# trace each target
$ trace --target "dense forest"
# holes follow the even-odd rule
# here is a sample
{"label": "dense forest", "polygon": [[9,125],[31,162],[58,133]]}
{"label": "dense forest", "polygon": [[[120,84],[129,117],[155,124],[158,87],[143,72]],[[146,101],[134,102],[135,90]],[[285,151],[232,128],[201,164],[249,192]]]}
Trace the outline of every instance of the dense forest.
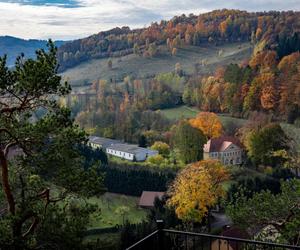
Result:
{"label": "dense forest", "polygon": [[157,51],[159,46],[165,44],[169,47],[171,52],[176,53],[176,49],[184,44],[198,46],[207,43],[218,45],[225,42],[244,41],[251,41],[259,44],[258,49],[268,48],[277,51],[280,58],[299,49],[299,42],[298,37],[293,37],[294,33],[299,31],[299,13],[291,11],[287,12],[276,12],[278,11],[250,13],[241,10],[224,10],[218,10],[203,14],[197,15],[190,14],[189,16],[184,15],[176,16],[168,21],[162,21],[159,23],[153,23],[147,28],[132,30],[128,27],[117,28],[99,33],[86,38],[77,40],[67,43],[60,47],[58,54],[58,58],[61,71],[85,61],[95,58],[99,58],[120,56],[135,53],[150,56]]}

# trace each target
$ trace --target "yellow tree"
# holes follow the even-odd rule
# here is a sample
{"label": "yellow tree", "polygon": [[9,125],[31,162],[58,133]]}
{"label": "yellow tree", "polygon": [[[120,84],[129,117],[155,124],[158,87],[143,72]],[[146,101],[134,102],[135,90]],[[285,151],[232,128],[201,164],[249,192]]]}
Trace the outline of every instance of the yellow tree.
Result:
{"label": "yellow tree", "polygon": [[217,203],[219,199],[225,195],[222,184],[229,179],[229,174],[224,166],[219,161],[213,160],[204,160],[189,165],[180,172],[171,186],[168,192],[171,198],[167,202],[168,206],[173,207],[175,210],[177,217],[187,223],[194,222],[201,222],[205,216],[207,216],[209,209]]}
{"label": "yellow tree", "polygon": [[218,137],[222,134],[223,130],[222,124],[220,120],[216,114],[212,112],[201,112],[196,116],[198,117],[189,120],[189,124],[190,123],[192,127],[196,128],[202,131],[207,138],[209,139],[213,138]]}

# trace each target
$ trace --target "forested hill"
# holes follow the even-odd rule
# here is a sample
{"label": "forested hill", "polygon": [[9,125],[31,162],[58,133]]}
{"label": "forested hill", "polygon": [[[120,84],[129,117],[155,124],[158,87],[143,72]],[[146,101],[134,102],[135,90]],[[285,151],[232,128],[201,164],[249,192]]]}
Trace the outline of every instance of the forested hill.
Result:
{"label": "forested hill", "polygon": [[[7,61],[9,66],[13,66],[16,58],[18,56],[22,53],[24,53],[27,58],[31,58],[35,56],[35,51],[38,49],[42,48],[46,48],[47,41],[45,40],[38,40],[34,39],[26,40],[14,37],[8,36],[0,36],[0,56],[7,55]],[[59,47],[65,42],[61,41],[56,41],[55,44]]]}
{"label": "forested hill", "polygon": [[177,16],[168,21],[162,21],[159,23],[153,23],[147,28],[131,30],[127,27],[117,28],[96,34],[86,38],[72,41],[61,46],[58,52],[58,57],[60,64],[60,70],[64,70],[80,63],[91,59],[126,55],[131,53],[142,54],[145,56],[152,56],[158,50],[160,45],[167,44],[171,51],[184,44],[189,45],[201,46],[208,43],[216,45],[222,44],[228,42],[235,42],[250,41],[256,45],[256,50],[270,49],[275,50],[280,58],[295,51],[299,50],[300,44],[298,37],[298,33],[300,30],[300,12],[276,12],[278,11],[250,13],[245,11],[226,10],[217,10],[197,16],[192,14]]}

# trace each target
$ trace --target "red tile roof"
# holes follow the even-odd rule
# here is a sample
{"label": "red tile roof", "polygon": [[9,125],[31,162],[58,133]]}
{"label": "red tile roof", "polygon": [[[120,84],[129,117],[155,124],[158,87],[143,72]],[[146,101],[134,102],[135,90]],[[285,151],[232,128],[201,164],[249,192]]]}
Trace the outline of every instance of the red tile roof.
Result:
{"label": "red tile roof", "polygon": [[241,148],[243,147],[243,146],[237,138],[229,136],[220,136],[222,137],[214,138],[210,139],[204,146],[204,152],[222,152],[232,144],[233,144]]}
{"label": "red tile roof", "polygon": [[147,191],[143,191],[143,192],[140,198],[139,205],[139,206],[144,207],[154,207],[154,202],[156,197],[159,197],[157,198],[161,199],[165,193],[163,192],[157,192]]}

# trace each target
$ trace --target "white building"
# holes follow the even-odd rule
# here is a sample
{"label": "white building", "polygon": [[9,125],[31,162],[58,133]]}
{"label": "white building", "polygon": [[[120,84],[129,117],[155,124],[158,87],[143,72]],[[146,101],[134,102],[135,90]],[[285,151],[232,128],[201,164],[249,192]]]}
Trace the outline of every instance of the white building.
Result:
{"label": "white building", "polygon": [[219,160],[225,165],[238,165],[242,164],[243,154],[243,149],[242,145],[236,138],[227,136],[223,136],[218,138],[213,138],[207,142],[204,146],[204,159],[215,159]]}
{"label": "white building", "polygon": [[120,142],[121,141],[106,138],[94,136],[90,136],[88,144],[93,148],[96,149],[101,149],[104,151],[109,155],[115,156],[121,158],[131,161],[144,161],[150,156],[152,156],[158,154],[158,151],[153,150],[146,148],[139,147],[136,145],[124,143]]}
{"label": "white building", "polygon": [[117,157],[132,161],[144,161],[150,156],[157,155],[158,151],[145,148],[139,147],[135,145],[119,143],[118,144],[114,144],[106,148],[106,153]]}

